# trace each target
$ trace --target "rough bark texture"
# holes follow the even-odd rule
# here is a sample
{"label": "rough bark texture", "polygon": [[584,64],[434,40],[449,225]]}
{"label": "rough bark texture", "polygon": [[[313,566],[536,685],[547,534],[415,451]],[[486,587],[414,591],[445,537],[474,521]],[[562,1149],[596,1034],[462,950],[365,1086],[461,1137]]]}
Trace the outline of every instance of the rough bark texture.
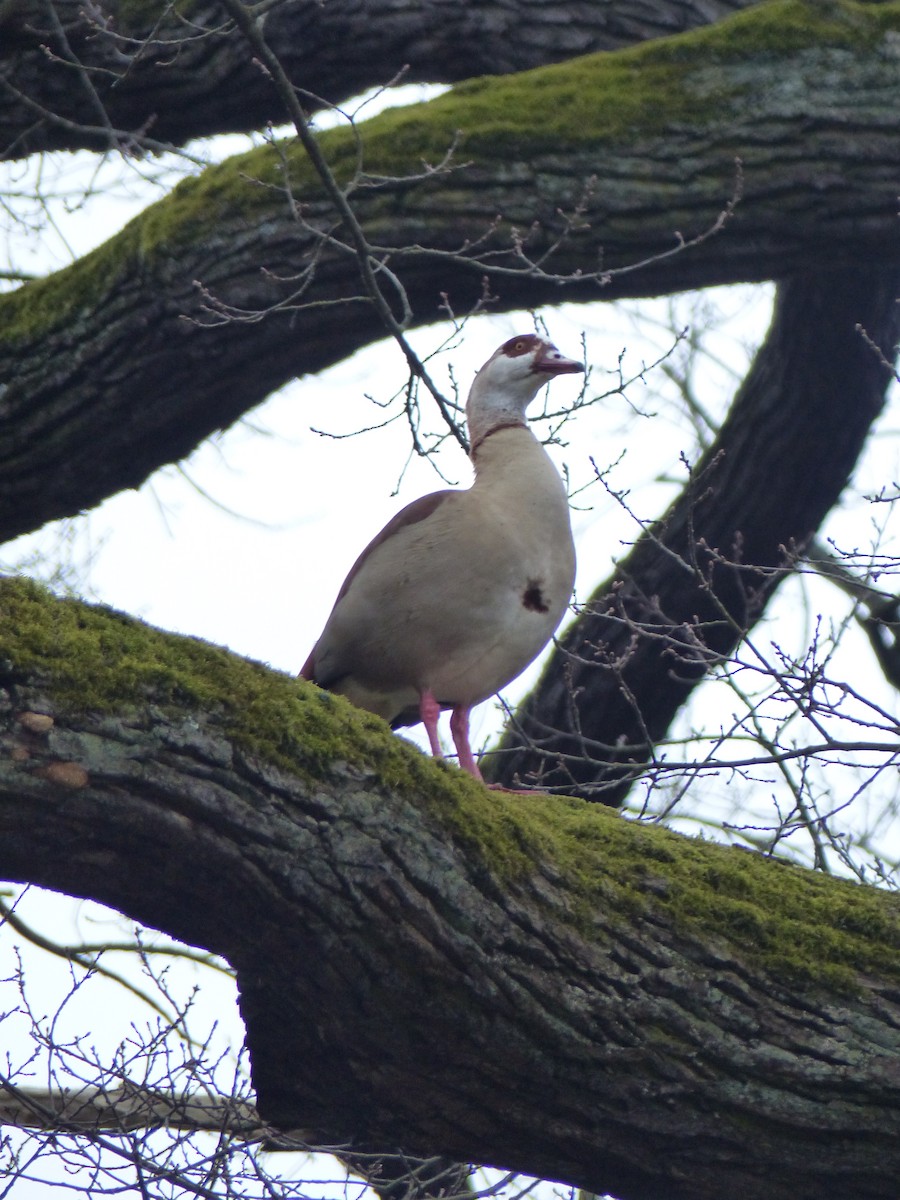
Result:
{"label": "rough bark texture", "polygon": [[[739,30],[703,30],[675,49],[665,43],[640,47],[637,59],[612,55],[550,69],[540,77],[489,81],[405,114],[387,113],[362,129],[368,172],[400,176],[440,160],[459,128],[465,131],[455,173],[358,189],[352,196],[360,221],[380,246],[395,246],[389,264],[406,290],[414,324],[434,321],[444,293],[461,314],[480,298],[486,274],[499,310],[559,301],[632,296],[830,268],[900,262],[896,193],[900,132],[896,117],[896,62],[889,6],[873,6],[841,24],[810,19],[774,54],[766,39],[782,26],[764,9],[741,15]],[[372,305],[360,297],[358,265],[348,251],[318,241],[333,219],[304,157],[290,152],[293,195],[304,202],[303,223],[288,210],[276,156],[264,150],[206,173],[148,211],[110,243],[64,272],[0,299],[0,541],[81,510],[124,488],[139,486],[155,468],[183,457],[211,432],[227,426],[291,376],[321,370],[385,333]],[[543,270],[570,273],[647,264],[609,280],[560,283],[526,267],[514,249],[513,229],[528,230],[527,253],[537,257],[562,238]],[[743,162],[743,194],[734,216],[718,234],[669,258],[677,231],[690,238],[709,230],[735,191],[735,158]],[[355,166],[355,144],[349,133],[326,138],[326,151],[343,179]],[[297,282],[277,282],[306,269],[315,250],[322,251],[311,285],[295,306],[287,301]],[[200,282],[234,319],[212,316]],[[576,230],[566,235],[566,216],[581,206]],[[279,304],[265,319],[245,319]],[[468,240],[479,252],[458,253]],[[801,443],[796,461],[810,462]]]}
{"label": "rough bark texture", "polygon": [[[216,4],[191,5],[189,38],[184,23],[159,4],[138,5],[110,2],[88,6],[71,0],[8,0],[0,8],[0,157],[16,158],[42,150],[124,147],[140,132],[177,145],[202,135],[259,129],[285,119],[267,78],[249,58],[245,47]],[[389,84],[400,72],[404,82],[450,83],[478,75],[516,72],[598,50],[609,50],[713,22],[747,4],[745,0],[634,0],[610,6],[577,0],[549,4],[542,0],[463,4],[456,0],[295,0],[270,9],[262,24],[268,41],[305,94],[310,110]]]}
{"label": "rough bark texture", "polygon": [[[325,1141],[443,1153],[564,1180],[627,1200],[719,1200],[727,1194],[750,1200],[894,1200],[900,1161],[900,912],[897,897],[624,821],[597,805],[496,794],[425,759],[340,701],[189,640],[167,637],[113,614],[48,599],[26,583],[0,585],[0,745],[0,874],[96,898],[176,936],[225,955],[236,965],[261,1114],[280,1125],[315,1129]],[[56,719],[48,732],[30,732],[22,713],[36,709]]]}
{"label": "rough bark texture", "polygon": [[538,686],[521,708],[488,769],[490,777],[512,786],[517,778],[616,804],[681,706],[712,664],[729,655],[763,610],[770,595],[839,496],[852,471],[893,375],[887,366],[900,340],[900,272],[850,270],[799,277],[780,288],[772,325],[716,440],[694,470],[694,480],[660,522],[640,539],[562,639]]}

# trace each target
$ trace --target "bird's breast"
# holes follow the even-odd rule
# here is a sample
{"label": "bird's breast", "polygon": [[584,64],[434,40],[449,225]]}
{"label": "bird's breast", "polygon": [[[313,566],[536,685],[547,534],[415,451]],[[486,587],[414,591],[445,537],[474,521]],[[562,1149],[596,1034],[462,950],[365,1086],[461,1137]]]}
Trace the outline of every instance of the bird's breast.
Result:
{"label": "bird's breast", "polygon": [[486,441],[476,461],[476,482],[470,490],[454,493],[423,520],[401,526],[369,554],[334,611],[322,639],[321,652],[335,675],[352,676],[353,683],[384,695],[413,697],[427,687],[441,703],[475,705],[505,687],[541,652],[562,618],[574,587],[575,560],[566,494],[557,472],[536,440],[526,430],[500,430]]}

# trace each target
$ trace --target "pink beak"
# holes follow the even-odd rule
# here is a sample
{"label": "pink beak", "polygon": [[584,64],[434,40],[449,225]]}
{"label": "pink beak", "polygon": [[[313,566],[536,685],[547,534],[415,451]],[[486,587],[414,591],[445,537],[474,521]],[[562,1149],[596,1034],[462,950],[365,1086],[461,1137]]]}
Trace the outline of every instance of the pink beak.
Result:
{"label": "pink beak", "polygon": [[536,360],[531,370],[551,376],[584,372],[584,366],[580,362],[565,357],[553,346],[547,346],[540,358]]}

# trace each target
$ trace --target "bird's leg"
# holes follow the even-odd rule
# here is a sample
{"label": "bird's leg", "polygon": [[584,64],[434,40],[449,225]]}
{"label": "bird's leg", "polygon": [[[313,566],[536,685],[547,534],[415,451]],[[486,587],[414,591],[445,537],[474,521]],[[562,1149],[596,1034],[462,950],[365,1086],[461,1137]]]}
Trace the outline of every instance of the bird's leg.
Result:
{"label": "bird's leg", "polygon": [[420,703],[419,708],[420,718],[427,733],[432,753],[435,758],[443,758],[443,753],[438,734],[438,722],[441,709],[433,694],[428,688],[420,692]]}
{"label": "bird's leg", "polygon": [[459,766],[483,783],[483,777],[472,753],[469,741],[469,707],[457,706],[452,711],[450,719],[450,730],[457,751]]}

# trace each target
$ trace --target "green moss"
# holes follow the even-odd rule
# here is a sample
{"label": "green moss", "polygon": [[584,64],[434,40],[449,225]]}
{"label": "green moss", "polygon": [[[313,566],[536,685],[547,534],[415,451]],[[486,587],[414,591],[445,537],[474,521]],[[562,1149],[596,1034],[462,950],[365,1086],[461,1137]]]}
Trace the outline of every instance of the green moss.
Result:
{"label": "green moss", "polygon": [[121,612],[71,599],[60,599],[32,580],[0,577],[0,686],[14,685],[21,678],[36,679],[54,714],[139,714],[151,707],[173,717],[186,709],[202,709],[240,749],[302,778],[327,778],[340,762],[368,768],[390,790],[405,794],[432,796],[433,812],[453,828],[472,850],[488,846],[490,865],[504,879],[516,877],[530,869],[532,848],[526,831],[519,828],[509,805],[483,805],[484,789],[455,768],[433,762],[392,734],[384,722],[333,695],[199,639],[165,633]]}
{"label": "green moss", "polygon": [[116,611],[71,600],[58,600],[38,584],[23,579],[0,580],[0,679],[14,683],[27,672],[38,678],[55,713],[140,713],[152,707],[173,715],[186,708],[201,708],[240,749],[296,775],[322,777],[338,760],[366,762],[390,787],[417,787],[417,768],[432,768],[430,763],[406,752],[379,720],[300,681],[234,655],[203,640],[170,635]]}
{"label": "green moss", "polygon": [[45,695],[54,714],[114,713],[140,721],[155,710],[174,717],[199,708],[242,751],[303,779],[327,780],[346,763],[362,768],[390,792],[409,799],[461,849],[474,870],[546,907],[550,917],[592,941],[598,936],[597,917],[645,921],[697,941],[699,962],[707,962],[710,948],[721,938],[723,959],[765,969],[775,983],[816,985],[852,991],[860,973],[900,981],[900,898],[768,860],[759,855],[679,836],[659,827],[637,825],[602,807],[567,798],[489,791],[451,766],[436,764],[392,735],[383,722],[305,683],[241,659],[200,640],[169,635],[109,609],[56,598],[29,580],[0,579],[0,683],[10,687],[25,677]]}
{"label": "green moss", "polygon": [[[709,72],[729,65],[761,59],[785,58],[826,49],[870,51],[888,31],[900,29],[900,3],[871,4],[840,0],[770,0],[716,24],[671,37],[651,41],[614,53],[597,53],[513,75],[484,77],[467,81],[427,104],[390,110],[360,127],[367,170],[388,175],[417,170],[422,160],[437,163],[457,136],[461,137],[458,160],[478,165],[485,159],[494,170],[498,159],[520,157],[526,166],[538,155],[566,152],[566,147],[654,137],[685,117],[702,122],[705,111],[721,121],[723,103],[733,103],[743,116],[752,81],[743,82],[739,89],[718,89]],[[356,165],[357,145],[343,130],[334,130],[322,138],[335,165]]]}
{"label": "green moss", "polygon": [[[865,4],[841,0],[770,0],[714,25],[610,54],[596,54],[516,75],[471,80],[426,104],[387,111],[352,130],[345,127],[324,132],[320,139],[326,157],[341,180],[348,180],[357,168],[360,138],[365,172],[391,177],[421,172],[423,162],[436,165],[459,136],[456,160],[464,174],[486,166],[494,174],[505,159],[511,172],[532,173],[535,159],[582,145],[610,144],[633,156],[642,144],[688,116],[694,125],[706,119],[720,127],[733,112],[746,113],[748,96],[759,84],[752,69],[739,78],[721,68],[735,64],[837,50],[870,52],[889,30],[900,31],[900,3]],[[95,307],[102,297],[114,295],[117,281],[165,271],[180,249],[199,237],[209,241],[216,231],[283,218],[285,169],[295,194],[312,204],[324,194],[299,144],[289,140],[277,148],[266,146],[232,158],[179,185],[167,198],[146,210],[111,241],[56,275],[0,297],[0,338],[12,347],[67,328],[74,313]],[[402,184],[386,193],[366,193],[366,221],[377,230],[380,210],[401,202]],[[442,208],[453,207],[453,175],[415,186],[440,188]]]}
{"label": "green moss", "polygon": [[660,930],[673,922],[682,935],[696,938],[698,948],[707,948],[716,937],[721,939],[723,957],[761,968],[785,986],[821,984],[835,991],[853,992],[862,973],[900,981],[900,898],[844,880],[835,879],[733,847],[686,838],[656,826],[640,826],[601,806],[565,798],[461,790],[452,811],[442,804],[441,817],[454,838],[472,855],[481,855],[508,885],[532,893],[537,873],[564,881],[562,893],[568,912],[554,915],[571,921],[589,938],[597,911],[620,913],[623,920],[646,919],[652,923],[658,912]]}
{"label": "green moss", "polygon": [[888,31],[897,29],[900,24],[900,5],[894,0],[858,3],[854,0],[770,0],[742,10],[725,20],[684,34],[648,43],[646,48],[657,62],[692,60],[695,65],[725,64],[763,58],[785,58],[806,50],[826,49],[868,50],[877,44]]}
{"label": "green moss", "polygon": [[[844,880],[834,879],[736,848],[689,839],[657,826],[639,826],[602,806],[564,797],[487,792],[461,778],[450,803],[446,793],[424,793],[422,800],[469,857],[497,875],[505,886],[535,896],[537,878],[559,883],[562,908],[553,917],[574,925],[583,937],[594,937],[596,912],[653,922],[658,912],[660,930],[674,921],[680,934],[695,938],[705,958],[711,938],[721,938],[723,957],[761,968],[785,986],[821,984],[835,991],[853,992],[862,973],[900,981],[900,898]],[[551,902],[543,885],[538,892]]]}
{"label": "green moss", "polygon": [[0,341],[11,348],[57,331],[69,338],[73,317],[115,297],[122,283],[133,285],[168,271],[173,260],[177,266],[177,249],[200,239],[210,240],[212,230],[226,220],[249,224],[255,215],[262,216],[277,204],[284,208],[284,195],[279,160],[268,146],[232,158],[178,184],[165,199],[153,205],[129,222],[117,235],[68,266],[47,277],[0,296]]}

